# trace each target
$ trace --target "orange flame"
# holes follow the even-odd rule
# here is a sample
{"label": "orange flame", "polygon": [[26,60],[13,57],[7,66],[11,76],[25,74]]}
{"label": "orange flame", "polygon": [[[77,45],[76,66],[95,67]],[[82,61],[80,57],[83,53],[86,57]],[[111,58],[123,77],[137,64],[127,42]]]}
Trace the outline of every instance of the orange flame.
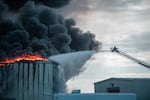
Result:
{"label": "orange flame", "polygon": [[6,58],[1,61],[0,62],[0,67],[6,65],[4,64],[8,64],[21,61],[25,60],[26,61],[37,61],[38,60],[43,61],[47,61],[48,59],[41,56],[42,55],[36,54],[34,54],[24,53],[14,58]]}

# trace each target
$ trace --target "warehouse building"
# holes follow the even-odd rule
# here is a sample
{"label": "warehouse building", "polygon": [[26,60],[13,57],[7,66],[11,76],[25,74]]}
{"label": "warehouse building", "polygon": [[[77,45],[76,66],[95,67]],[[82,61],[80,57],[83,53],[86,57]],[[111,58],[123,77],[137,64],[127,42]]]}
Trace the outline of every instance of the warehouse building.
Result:
{"label": "warehouse building", "polygon": [[150,78],[110,78],[108,79],[94,83],[95,91],[95,93],[135,93],[137,96],[137,100],[150,100]]}
{"label": "warehouse building", "polygon": [[4,67],[0,67],[0,80],[1,78],[0,85],[0,100],[53,100],[53,68],[58,65],[52,62],[48,63],[43,62],[39,62],[35,61],[37,62],[23,62],[15,63],[3,66]]}

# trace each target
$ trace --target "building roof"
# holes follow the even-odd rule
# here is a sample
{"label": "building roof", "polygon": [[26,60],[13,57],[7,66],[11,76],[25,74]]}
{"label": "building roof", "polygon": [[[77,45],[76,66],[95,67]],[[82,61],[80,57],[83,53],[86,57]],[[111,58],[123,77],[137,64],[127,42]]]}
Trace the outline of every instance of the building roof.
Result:
{"label": "building roof", "polygon": [[114,77],[110,78],[100,81],[93,83],[96,84],[97,84],[105,82],[111,80],[121,80],[128,81],[141,80],[150,80],[150,78],[116,78],[118,77],[114,78],[112,78]]}

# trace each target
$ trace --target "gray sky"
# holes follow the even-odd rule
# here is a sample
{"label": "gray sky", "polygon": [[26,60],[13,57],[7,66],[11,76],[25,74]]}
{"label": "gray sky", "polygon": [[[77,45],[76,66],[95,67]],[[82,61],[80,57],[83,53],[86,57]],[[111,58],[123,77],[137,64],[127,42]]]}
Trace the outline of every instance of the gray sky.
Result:
{"label": "gray sky", "polygon": [[[102,42],[103,44],[103,49],[108,49],[114,45],[116,45],[122,50],[132,55],[137,58],[141,59],[147,62],[150,62],[150,6],[150,0],[72,0],[72,2],[67,6],[62,9],[62,13],[66,18],[70,18],[71,17],[75,19],[77,23],[77,27],[79,27],[83,30],[86,31],[90,31],[96,35],[96,39]],[[119,56],[109,53],[100,53],[95,55],[94,54],[94,59],[89,61],[88,62],[85,66],[87,70],[75,78],[69,81],[68,83],[69,89],[82,88],[80,89],[84,92],[93,92],[93,87],[89,88],[87,88],[90,83],[89,87],[93,86],[93,82],[94,82],[104,79],[108,77],[118,76],[119,77],[125,76],[130,77],[150,77],[150,71],[133,62],[122,57],[120,58]],[[89,83],[86,85],[84,84]]]}

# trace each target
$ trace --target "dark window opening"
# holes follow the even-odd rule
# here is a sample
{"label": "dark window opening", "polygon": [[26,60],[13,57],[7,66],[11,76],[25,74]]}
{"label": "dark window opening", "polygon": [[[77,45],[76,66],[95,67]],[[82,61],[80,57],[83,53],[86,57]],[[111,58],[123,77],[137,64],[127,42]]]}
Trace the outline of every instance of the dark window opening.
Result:
{"label": "dark window opening", "polygon": [[113,83],[112,82],[111,87],[107,88],[106,88],[108,93],[120,93],[120,87],[115,87]]}

